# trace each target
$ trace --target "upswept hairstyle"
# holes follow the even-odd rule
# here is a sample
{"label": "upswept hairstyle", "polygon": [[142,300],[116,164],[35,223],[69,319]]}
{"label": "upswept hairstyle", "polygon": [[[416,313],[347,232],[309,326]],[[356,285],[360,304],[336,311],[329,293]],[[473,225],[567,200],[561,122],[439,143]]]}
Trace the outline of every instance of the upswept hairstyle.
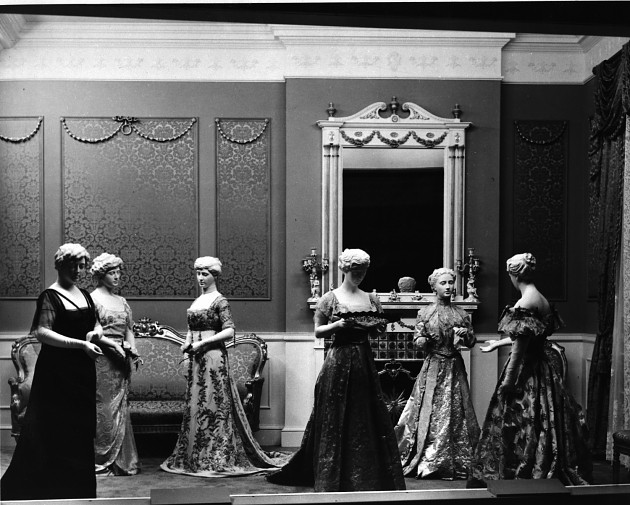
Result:
{"label": "upswept hairstyle", "polygon": [[90,271],[93,276],[98,279],[102,278],[108,271],[118,267],[122,267],[123,263],[122,259],[112,254],[106,253],[102,253],[94,259]]}
{"label": "upswept hairstyle", "polygon": [[506,261],[507,272],[512,275],[516,276],[519,281],[531,282],[533,279],[536,267],[536,258],[530,253],[521,253],[513,256]]}
{"label": "upswept hairstyle", "polygon": [[355,269],[364,269],[369,267],[370,263],[370,256],[364,251],[360,249],[345,249],[339,257],[338,260],[338,267],[344,274]]}
{"label": "upswept hairstyle", "polygon": [[217,277],[221,274],[222,264],[218,258],[209,256],[204,256],[196,259],[194,265],[195,270],[206,269],[211,272],[213,276]]}
{"label": "upswept hairstyle", "polygon": [[77,261],[84,258],[88,261],[90,260],[90,255],[86,249],[79,244],[71,243],[67,243],[60,246],[56,252],[54,258],[55,269],[60,270],[64,263],[71,261]]}
{"label": "upswept hairstyle", "polygon": [[428,282],[432,290],[435,291],[435,285],[438,279],[442,275],[447,274],[452,276],[453,280],[456,280],[456,275],[455,271],[449,268],[445,267],[440,268],[436,269],[430,274],[428,278]]}

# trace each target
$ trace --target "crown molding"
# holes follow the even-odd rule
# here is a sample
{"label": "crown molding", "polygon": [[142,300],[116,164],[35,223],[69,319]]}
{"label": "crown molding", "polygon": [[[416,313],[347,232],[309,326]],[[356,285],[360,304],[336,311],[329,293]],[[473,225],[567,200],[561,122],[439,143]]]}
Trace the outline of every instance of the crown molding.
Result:
{"label": "crown molding", "polygon": [[575,35],[549,35],[502,32],[451,31],[215,22],[0,14],[0,80],[55,79],[94,80],[261,81],[282,81],[288,78],[312,78],[498,80],[509,83],[582,84],[590,78],[592,66],[614,54],[628,40],[620,37],[599,37]]}
{"label": "crown molding", "polygon": [[25,23],[25,20],[23,16],[18,14],[7,14],[0,16],[0,50],[4,49],[8,49],[14,46],[20,37],[20,32]]}

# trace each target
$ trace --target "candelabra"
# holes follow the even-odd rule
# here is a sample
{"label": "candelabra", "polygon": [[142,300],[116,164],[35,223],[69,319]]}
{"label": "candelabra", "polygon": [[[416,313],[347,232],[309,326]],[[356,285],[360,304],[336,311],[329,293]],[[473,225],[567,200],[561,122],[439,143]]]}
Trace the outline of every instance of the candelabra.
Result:
{"label": "candelabra", "polygon": [[462,264],[462,260],[460,259],[456,260],[456,269],[459,274],[463,276],[467,276],[468,280],[466,285],[467,297],[464,301],[480,302],[478,297],[475,282],[477,273],[480,271],[480,265],[479,258],[474,255],[474,248],[470,247],[468,250],[468,261]]}
{"label": "candelabra", "polygon": [[319,299],[321,292],[319,276],[328,271],[329,265],[328,258],[323,257],[320,262],[315,248],[311,248],[311,254],[302,260],[302,266],[304,271],[309,274],[310,287],[311,295],[311,299]]}

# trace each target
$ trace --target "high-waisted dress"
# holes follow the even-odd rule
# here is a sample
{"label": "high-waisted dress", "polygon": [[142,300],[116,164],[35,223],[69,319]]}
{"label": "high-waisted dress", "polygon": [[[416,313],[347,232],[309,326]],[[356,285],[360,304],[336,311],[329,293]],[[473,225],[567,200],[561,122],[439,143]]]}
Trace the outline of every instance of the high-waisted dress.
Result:
{"label": "high-waisted dress", "polygon": [[[224,342],[190,357],[188,366],[185,408],[180,433],[173,452],[160,466],[165,471],[202,477],[226,477],[261,473],[278,467],[285,463],[289,456],[280,453],[263,451],[254,437],[241,402],[235,382],[230,374],[228,356]],[[228,328],[234,328],[228,301],[218,293],[207,309],[199,310],[189,309],[187,313],[189,329],[192,333],[192,341],[197,342]]]}
{"label": "high-waisted dress", "polygon": [[[368,336],[369,330],[354,327],[337,331],[316,382],[313,409],[304,434],[301,446],[286,466],[266,478],[274,484],[312,486],[316,492],[394,490],[406,489],[399,455],[390,415],[387,410],[374,362]],[[330,291],[320,298],[314,316],[316,324],[326,324],[340,319],[341,312],[383,312],[377,297],[370,294],[370,306],[348,307],[339,303],[334,293]]]}
{"label": "high-waisted dress", "polygon": [[[140,471],[140,465],[130,418],[128,399],[131,370],[129,360],[120,358],[113,350],[103,346],[104,355],[96,359],[96,402],[97,424],[95,443],[96,472],[100,474],[123,475],[135,475]],[[105,336],[115,341],[122,346],[127,332],[133,325],[131,310],[125,299],[118,297],[123,310],[113,310],[96,303],[96,305]]]}
{"label": "high-waisted dress", "polygon": [[[23,499],[39,500],[47,499],[96,498],[96,479],[94,469],[94,441],[96,420],[95,397],[96,386],[94,361],[83,349],[56,347],[42,342],[35,368],[30,395],[22,429],[11,462],[1,481],[1,500]],[[52,289],[47,289],[39,296],[31,332],[35,331],[39,326],[48,328],[66,337],[84,341],[87,333],[93,330],[97,319],[94,304],[88,292],[81,290],[88,303],[86,308],[69,309],[65,307],[60,293]]]}

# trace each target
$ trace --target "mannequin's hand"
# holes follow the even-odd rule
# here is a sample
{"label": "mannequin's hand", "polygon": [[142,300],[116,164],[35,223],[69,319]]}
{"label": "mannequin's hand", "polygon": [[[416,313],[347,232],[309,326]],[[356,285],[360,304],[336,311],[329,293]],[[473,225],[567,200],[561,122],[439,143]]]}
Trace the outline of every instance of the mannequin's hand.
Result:
{"label": "mannequin's hand", "polygon": [[480,350],[483,352],[490,352],[497,348],[497,344],[498,340],[487,340],[485,347],[484,345],[480,346]]}
{"label": "mannequin's hand", "polygon": [[85,342],[85,346],[84,351],[93,359],[95,359],[103,355],[103,353],[99,347],[91,342]]}

